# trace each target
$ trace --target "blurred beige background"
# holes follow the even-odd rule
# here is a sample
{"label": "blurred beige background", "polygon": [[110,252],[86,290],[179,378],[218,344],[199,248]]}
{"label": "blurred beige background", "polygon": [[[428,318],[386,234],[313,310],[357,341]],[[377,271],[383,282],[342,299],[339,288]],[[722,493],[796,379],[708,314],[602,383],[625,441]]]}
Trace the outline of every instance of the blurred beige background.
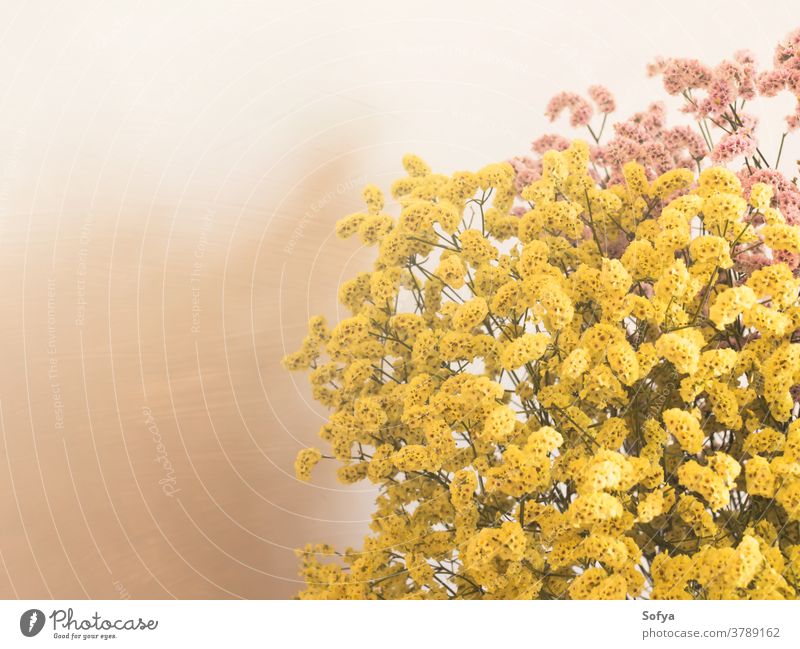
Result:
{"label": "blurred beige background", "polygon": [[644,76],[644,63],[657,55],[699,55],[711,62],[747,46],[767,60],[776,41],[800,21],[793,2],[621,2],[352,2],[6,2],[0,7],[0,328],[0,598],[255,598],[290,597],[298,588],[293,548],[310,541],[354,544],[365,531],[373,494],[368,488],[342,489],[324,463],[310,485],[295,481],[291,463],[299,448],[312,443],[325,414],[310,401],[304,377],[285,374],[277,361],[300,343],[308,316],[321,311],[336,319],[336,286],[370,262],[369,253],[331,236],[335,219],[360,207],[360,187],[368,181],[387,186],[399,173],[402,153],[415,150],[441,172],[474,167],[526,151],[530,139],[546,130],[542,110],[553,92],[604,82],[616,92],[624,113],[645,106],[659,86]]}

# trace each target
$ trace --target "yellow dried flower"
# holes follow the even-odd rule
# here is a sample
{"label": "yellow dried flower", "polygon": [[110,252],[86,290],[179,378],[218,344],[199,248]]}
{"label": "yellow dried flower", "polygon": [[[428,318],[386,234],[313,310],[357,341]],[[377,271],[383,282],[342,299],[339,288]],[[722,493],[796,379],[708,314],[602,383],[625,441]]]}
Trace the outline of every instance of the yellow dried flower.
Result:
{"label": "yellow dried flower", "polygon": [[323,455],[320,450],[315,448],[306,448],[299,453],[295,461],[295,474],[298,479],[304,481],[308,481],[312,471]]}
{"label": "yellow dried flower", "polygon": [[[755,182],[746,199],[736,173],[713,166],[696,176],[687,169],[670,170],[651,181],[638,162],[624,164],[621,177],[597,183],[586,142],[574,142],[567,150],[544,154],[541,177],[516,193],[514,170],[508,163],[489,164],[476,173],[436,174],[417,156],[403,158],[407,175],[391,185],[400,213],[387,215],[383,192],[373,184],[364,189],[365,212],[348,215],[335,226],[338,233],[378,247],[374,269],[342,284],[338,299],[350,312],[330,331],[323,318],[313,318],[298,350],[284,358],[286,368],[309,371],[313,397],[332,411],[319,433],[340,465],[336,475],[347,484],[369,479],[378,492],[368,534],[360,546],[337,555],[326,545],[301,550],[302,598],[542,598],[606,599],[797,598],[800,593],[800,418],[795,400],[800,379],[800,345],[792,338],[800,326],[800,283],[787,252],[800,251],[800,231],[772,207],[773,187]],[[297,477],[305,480],[323,454],[317,449],[303,449],[294,464]],[[769,263],[749,271],[741,258],[752,247]]]}

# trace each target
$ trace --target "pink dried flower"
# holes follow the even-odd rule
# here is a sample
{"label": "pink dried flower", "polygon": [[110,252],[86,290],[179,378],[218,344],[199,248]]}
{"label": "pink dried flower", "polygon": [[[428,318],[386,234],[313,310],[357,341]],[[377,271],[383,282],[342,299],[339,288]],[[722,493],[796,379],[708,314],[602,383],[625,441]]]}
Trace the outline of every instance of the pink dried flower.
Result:
{"label": "pink dried flower", "polygon": [[734,53],[734,60],[738,63],[743,66],[756,66],[756,61],[755,54],[750,50],[742,49],[738,50]]}
{"label": "pink dried flower", "polygon": [[773,169],[762,169],[749,172],[745,169],[738,173],[745,195],[748,199],[750,191],[755,183],[761,183],[770,184],[773,188],[776,195],[785,191],[790,190],[795,187],[778,171]]}
{"label": "pink dried flower", "polygon": [[674,155],[679,153],[682,149],[686,150],[691,158],[695,160],[702,159],[708,152],[705,142],[700,134],[688,126],[679,126],[665,131],[663,139],[667,147],[672,151]]}
{"label": "pink dried flower", "polygon": [[707,101],[708,110],[707,114],[719,115],[725,112],[730,104],[736,99],[733,86],[730,80],[723,75],[715,75],[708,87],[708,103]]}
{"label": "pink dried flower", "polygon": [[773,62],[776,68],[791,66],[798,57],[800,53],[800,28],[786,35],[788,36],[776,46]]}
{"label": "pink dried flower", "polygon": [[784,263],[793,270],[797,269],[800,264],[800,256],[796,253],[784,250],[775,250],[773,253],[774,263]]}
{"label": "pink dried flower", "polygon": [[755,271],[770,265],[774,262],[762,252],[753,251],[737,255],[735,259],[735,269],[738,271],[748,275]]}
{"label": "pink dried flower", "polygon": [[519,156],[512,158],[509,162],[515,171],[514,188],[518,194],[528,185],[537,180],[541,177],[542,167],[541,160],[534,159],[527,156]]}
{"label": "pink dried flower", "polygon": [[763,183],[771,185],[774,191],[773,202],[790,225],[800,225],[800,191],[795,184],[789,181],[780,171],[773,169],[763,169],[751,171],[743,168],[738,175],[742,184],[745,197],[749,197],[752,186],[756,183]]}
{"label": "pink dried flower", "polygon": [[724,163],[741,156],[751,156],[755,151],[757,144],[756,140],[748,136],[737,132],[726,135],[717,143],[711,153],[711,159],[716,163]]}
{"label": "pink dried flower", "polygon": [[800,70],[786,70],[786,88],[790,91],[796,96],[800,93]]}
{"label": "pink dried flower", "polygon": [[647,134],[640,124],[632,121],[629,121],[615,124],[613,128],[618,137],[634,140],[638,142],[644,142],[647,138]]}
{"label": "pink dried flower", "polygon": [[[684,93],[687,100],[680,110],[697,118],[712,116],[712,120],[703,120],[701,128],[691,125],[667,127],[666,110],[663,103],[658,102],[624,120],[611,124],[611,135],[590,148],[591,172],[600,184],[607,187],[624,181],[621,168],[627,161],[636,161],[644,166],[647,177],[651,179],[666,171],[679,168],[702,169],[705,161],[733,164],[748,192],[753,182],[770,182],[775,189],[773,203],[781,212],[788,223],[800,225],[800,191],[779,172],[758,167],[768,163],[757,152],[756,119],[741,112],[745,103],[756,96],[771,97],[786,89],[800,98],[800,30],[795,30],[775,49],[774,70],[759,71],[753,52],[741,49],[712,68],[695,59],[681,58],[659,58],[646,67],[649,76],[661,75],[664,87],[672,95]],[[593,112],[593,104],[575,93],[561,92],[549,102],[546,113],[552,122],[565,110],[570,111],[570,123],[574,126],[587,126]],[[605,86],[592,85],[587,92],[597,111],[606,115],[617,107],[614,97]],[[534,141],[531,148],[539,156],[549,149],[564,150],[568,139],[550,133]],[[536,168],[530,158],[525,165],[515,164],[517,186],[524,186],[541,173],[541,161]],[[800,102],[787,120],[789,130],[800,130]],[[739,166],[743,156],[754,156],[746,170]],[[710,141],[718,142],[710,152]],[[755,256],[751,263],[762,263]]]}
{"label": "pink dried flower", "polygon": [[588,125],[593,113],[591,105],[582,97],[574,93],[561,92],[550,100],[546,108],[545,114],[550,121],[555,121],[564,110],[569,110],[571,118],[569,123],[574,127],[579,127]]}
{"label": "pink dried flower", "polygon": [[663,173],[671,168],[671,161],[668,150],[662,142],[656,141],[651,141],[644,144],[644,156],[650,166],[659,174]]}
{"label": "pink dried flower", "polygon": [[782,192],[776,199],[776,203],[779,210],[782,214],[789,225],[800,225],[800,193],[792,184],[793,190]]}
{"label": "pink dried flower", "polygon": [[662,74],[668,63],[668,60],[662,57],[657,57],[654,61],[646,65],[646,73],[648,78],[650,78]]}
{"label": "pink dried flower", "polygon": [[634,118],[642,127],[648,133],[654,134],[660,131],[666,125],[666,108],[663,102],[654,102],[650,104],[645,112],[635,114]]}
{"label": "pink dried flower", "polygon": [[746,114],[739,112],[739,122],[737,130],[740,133],[753,137],[755,137],[755,131],[758,124],[758,118],[750,114]]}
{"label": "pink dried flower", "polygon": [[531,148],[535,153],[543,154],[549,150],[563,151],[569,147],[570,143],[569,139],[557,134],[547,134],[538,138],[532,142]]}
{"label": "pink dried flower", "polygon": [[620,167],[626,162],[630,160],[637,160],[641,157],[640,153],[641,147],[636,141],[622,137],[618,137],[611,141],[604,149],[604,156],[609,164]]}
{"label": "pink dried flower", "polygon": [[602,145],[598,145],[590,147],[590,161],[596,166],[607,166],[610,164],[608,159],[606,150],[606,146]]}
{"label": "pink dried flower", "polygon": [[545,115],[551,122],[556,120],[563,111],[571,106],[574,100],[578,96],[570,93],[561,92],[551,98],[545,109]]}
{"label": "pink dried flower", "polygon": [[711,73],[707,66],[704,65],[695,59],[682,59],[670,59],[665,66],[663,70],[663,82],[665,90],[671,95],[675,95],[694,88],[705,88],[711,77]]}
{"label": "pink dried flower", "polygon": [[786,117],[787,126],[789,131],[794,131],[800,128],[800,101],[795,106],[794,112],[790,115]]}
{"label": "pink dried flower", "polygon": [[738,81],[739,85],[739,95],[742,99],[749,100],[753,99],[756,95],[756,61],[755,56],[750,50],[740,50],[734,53],[734,59],[739,65],[740,72]]}
{"label": "pink dried flower", "polygon": [[599,85],[591,85],[588,90],[589,97],[594,101],[600,113],[607,114],[614,112],[616,108],[616,102],[612,93],[605,86]]}
{"label": "pink dried flower", "polygon": [[786,87],[786,82],[787,74],[782,70],[773,70],[760,73],[757,78],[757,87],[760,95],[766,97],[772,97],[776,95]]}

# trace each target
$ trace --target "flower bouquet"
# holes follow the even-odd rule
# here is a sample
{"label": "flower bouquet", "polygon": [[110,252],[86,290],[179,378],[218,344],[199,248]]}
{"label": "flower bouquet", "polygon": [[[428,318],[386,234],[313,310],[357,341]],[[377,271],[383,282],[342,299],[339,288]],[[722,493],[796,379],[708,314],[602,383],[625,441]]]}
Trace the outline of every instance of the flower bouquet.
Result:
{"label": "flower bouquet", "polygon": [[370,481],[380,487],[369,532],[361,548],[341,550],[312,544],[300,551],[305,598],[794,599],[800,591],[800,278],[800,190],[780,169],[788,134],[800,125],[800,108],[789,115],[783,138],[766,152],[752,107],[784,90],[800,97],[800,30],[777,46],[772,67],[760,69],[751,53],[741,52],[713,67],[688,59],[657,60],[648,71],[662,77],[666,93],[683,99],[684,124],[668,126],[665,106],[659,102],[623,121],[613,122],[614,96],[602,86],[592,86],[587,97],[562,92],[546,106],[551,121],[568,111],[572,127],[588,129],[584,140],[549,133],[533,142],[533,153],[471,172],[435,173],[416,155],[403,158],[406,175],[390,187],[400,214],[388,215],[381,190],[372,184],[364,189],[365,210],[339,220],[336,233],[376,248],[375,268],[342,284],[338,298],[353,314],[329,329],[323,317],[313,318],[301,349],[283,360],[290,370],[309,370],[314,397],[332,412],[320,431],[326,450],[302,449],[294,467],[302,480],[322,458],[336,460],[342,482]]}

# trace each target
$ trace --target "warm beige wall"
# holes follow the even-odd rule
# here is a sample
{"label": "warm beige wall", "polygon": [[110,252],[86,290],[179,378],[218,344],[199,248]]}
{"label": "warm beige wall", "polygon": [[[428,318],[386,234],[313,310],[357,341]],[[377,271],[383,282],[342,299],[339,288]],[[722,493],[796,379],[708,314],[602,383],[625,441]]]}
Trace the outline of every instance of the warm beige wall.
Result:
{"label": "warm beige wall", "polygon": [[[53,3],[4,1],[0,22],[0,303],[0,409],[0,597],[286,597],[296,590],[293,547],[316,539],[346,545],[364,532],[372,495],[368,489],[341,489],[322,465],[312,486],[295,482],[291,466],[295,451],[314,440],[323,413],[310,403],[303,379],[284,374],[277,362],[299,343],[307,316],[320,310],[336,318],[335,289],[340,280],[368,264],[368,254],[330,237],[335,219],[359,207],[359,188],[368,179],[386,186],[398,173],[401,154],[414,149],[442,171],[475,166],[525,150],[529,140],[545,128],[541,114],[547,98],[562,87],[579,91],[598,79],[616,90],[626,110],[642,106],[658,85],[644,78],[643,63],[657,53],[702,55],[713,60],[748,45],[766,59],[775,40],[796,23],[795,2],[586,2],[582,6],[551,2],[358,2]],[[157,435],[173,472],[157,461]],[[159,482],[172,477],[178,493],[168,496]],[[202,308],[193,331],[193,299]]]}

